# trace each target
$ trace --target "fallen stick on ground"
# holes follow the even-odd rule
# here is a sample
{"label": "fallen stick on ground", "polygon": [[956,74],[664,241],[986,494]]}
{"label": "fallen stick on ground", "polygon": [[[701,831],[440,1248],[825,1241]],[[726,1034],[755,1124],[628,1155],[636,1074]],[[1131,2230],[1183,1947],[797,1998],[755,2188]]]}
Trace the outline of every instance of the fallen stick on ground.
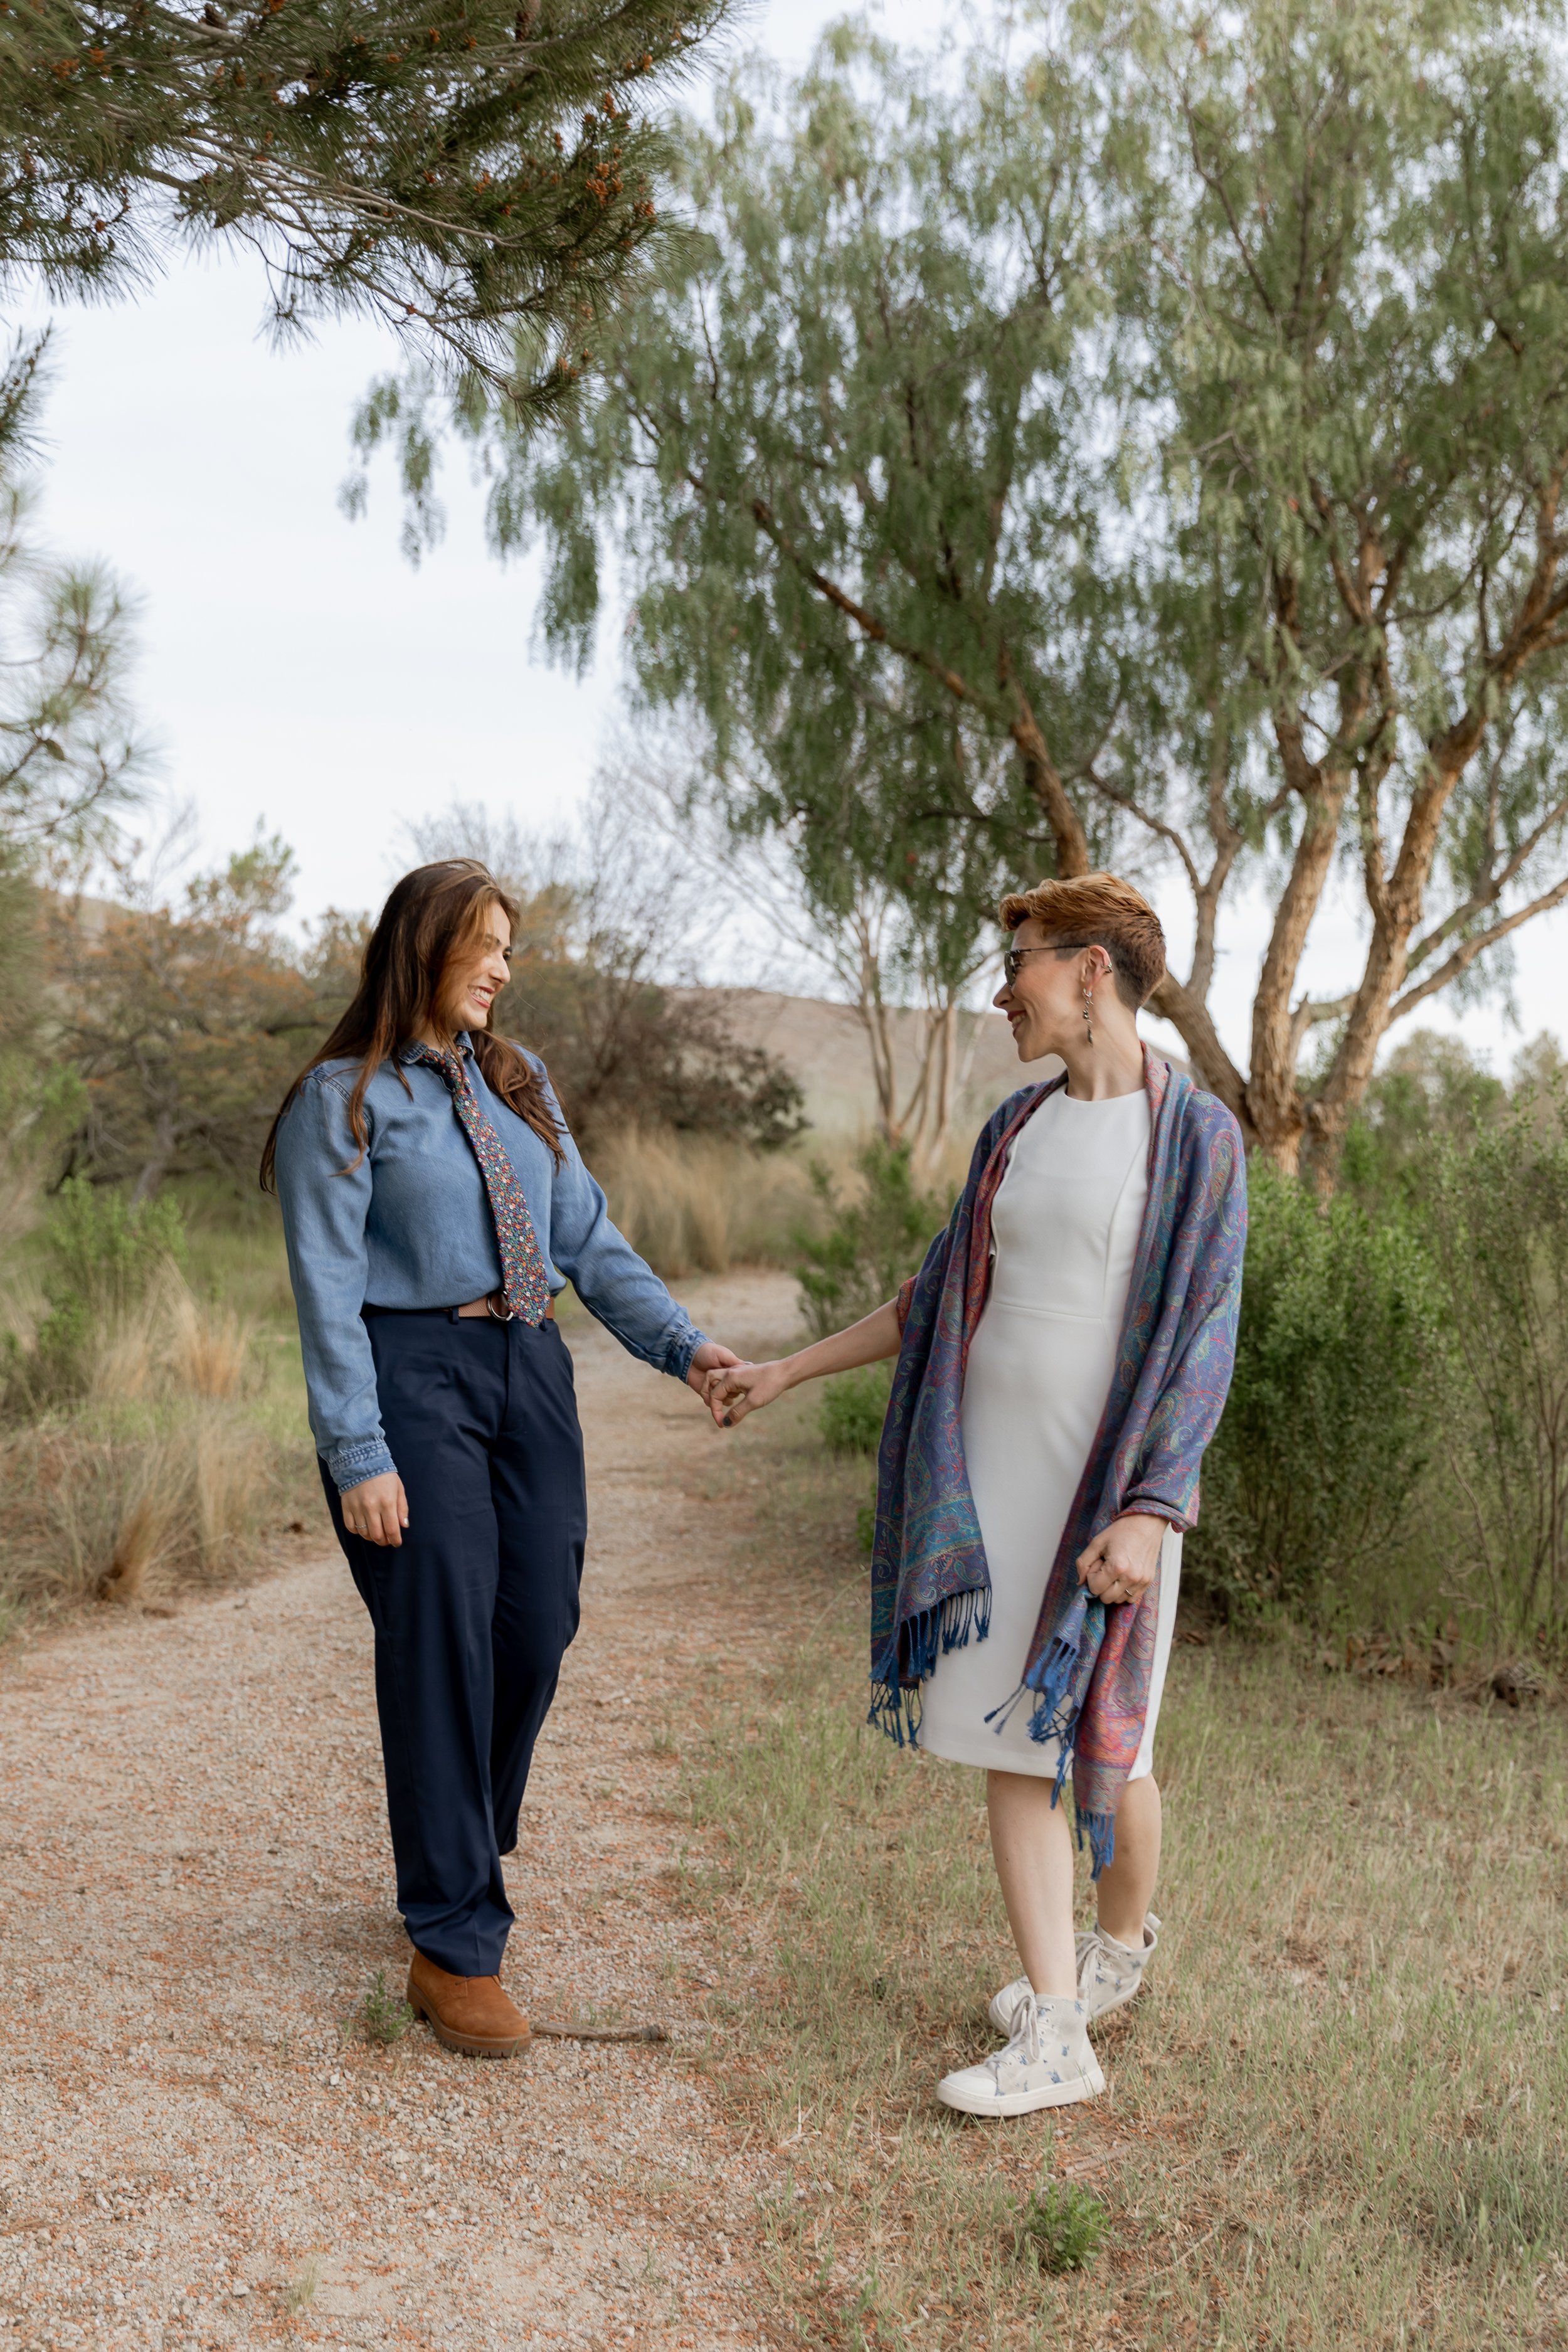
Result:
{"label": "fallen stick on ground", "polygon": [[665,2028],[658,2024],[623,2027],[576,2026],[563,2023],[542,2021],[532,2021],[531,2029],[534,2035],[601,2042],[631,2042],[649,2043],[661,2043],[670,2039]]}

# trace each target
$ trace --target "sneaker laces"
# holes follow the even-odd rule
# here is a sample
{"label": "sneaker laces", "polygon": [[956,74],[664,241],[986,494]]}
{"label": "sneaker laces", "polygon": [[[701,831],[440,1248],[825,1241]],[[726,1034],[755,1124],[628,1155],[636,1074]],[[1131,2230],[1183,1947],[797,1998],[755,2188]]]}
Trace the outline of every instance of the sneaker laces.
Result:
{"label": "sneaker laces", "polygon": [[1002,2064],[1010,2061],[1031,2065],[1040,2060],[1040,2027],[1038,2003],[1032,1990],[1020,1997],[1015,2010],[1010,2036],[1005,2047],[984,2063],[997,2077]]}

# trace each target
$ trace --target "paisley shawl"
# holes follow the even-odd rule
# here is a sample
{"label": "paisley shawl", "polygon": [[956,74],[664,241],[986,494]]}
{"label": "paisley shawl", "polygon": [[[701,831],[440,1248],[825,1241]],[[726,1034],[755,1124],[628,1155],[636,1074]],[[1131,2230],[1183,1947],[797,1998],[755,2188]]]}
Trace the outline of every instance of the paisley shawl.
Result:
{"label": "paisley shawl", "polygon": [[[1080,1840],[1088,1836],[1096,1876],[1114,1855],[1113,1815],[1143,1734],[1153,1654],[1159,1577],[1139,1602],[1108,1607],[1078,1582],[1075,1561],[1092,1538],[1124,1513],[1149,1513],[1184,1530],[1196,1522],[1200,1461],[1220,1417],[1232,1372],[1247,1224],[1245,1153],[1238,1125],[1223,1105],[1145,1048],[1143,1075],[1151,1109],[1149,1185],[1109,1394],[1052,1566],[1019,1689],[1008,1705],[1030,1701],[1032,1738],[1059,1743],[1057,1793],[1071,1766]],[[992,1588],[962,1445],[962,1400],[968,1350],[989,1294],[991,1212],[1017,1133],[1065,1076],[1016,1093],[984,1126],[950,1223],[898,1297],[902,1339],[879,1450],[872,1590],[870,1718],[900,1744],[918,1736],[921,1688],[940,1654],[988,1634]]]}

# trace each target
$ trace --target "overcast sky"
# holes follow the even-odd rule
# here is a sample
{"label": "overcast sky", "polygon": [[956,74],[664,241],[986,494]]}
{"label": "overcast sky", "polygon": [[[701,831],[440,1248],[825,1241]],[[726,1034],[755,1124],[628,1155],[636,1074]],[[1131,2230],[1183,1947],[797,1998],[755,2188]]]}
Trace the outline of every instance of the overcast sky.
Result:
{"label": "overcast sky", "polygon": [[[570,818],[616,714],[618,663],[611,627],[591,676],[579,682],[529,658],[534,582],[529,563],[499,568],[483,547],[482,500],[460,456],[444,473],[449,526],[444,544],[415,570],[398,553],[399,499],[387,466],[374,471],[368,519],[350,523],[336,500],[350,463],[348,422],[367,383],[397,361],[389,339],[368,326],[325,327],[311,342],[275,352],[265,335],[265,290],[254,264],[237,260],[185,265],[136,301],[57,312],[39,523],[59,550],[107,559],[142,600],[139,704],[162,744],[163,790],[197,806],[204,857],[214,860],[250,838],[259,820],[291,842],[300,860],[299,913],[373,903],[405,861],[400,826],[461,795],[547,830]],[[1558,1009],[1568,955],[1568,909],[1521,935],[1517,993],[1524,1034],[1567,1025]],[[1245,1053],[1244,1014],[1263,939],[1261,907],[1227,934],[1218,1010],[1232,1049]],[[795,62],[839,10],[811,0],[773,0],[752,11],[750,41]],[[1347,898],[1316,935],[1308,982],[1320,993],[1342,989],[1354,947],[1354,909]],[[1458,1026],[1502,1067],[1521,1039],[1491,1005],[1462,1017],[1432,1008],[1438,1025]],[[900,0],[883,18],[902,38],[932,39],[954,12],[930,0]],[[1180,892],[1161,900],[1177,950],[1183,939]]]}

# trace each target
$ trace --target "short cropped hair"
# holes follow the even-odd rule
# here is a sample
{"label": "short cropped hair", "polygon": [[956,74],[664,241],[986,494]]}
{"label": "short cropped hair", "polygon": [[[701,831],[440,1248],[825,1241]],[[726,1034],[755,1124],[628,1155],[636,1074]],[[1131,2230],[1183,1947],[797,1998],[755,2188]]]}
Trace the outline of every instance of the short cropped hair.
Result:
{"label": "short cropped hair", "polygon": [[998,909],[1001,922],[1011,934],[1031,917],[1041,924],[1054,947],[1102,946],[1110,955],[1119,996],[1134,1012],[1145,1003],[1166,971],[1164,933],[1152,908],[1134,887],[1112,874],[1094,874],[1068,880],[1046,879],[1030,889],[1005,896]]}

